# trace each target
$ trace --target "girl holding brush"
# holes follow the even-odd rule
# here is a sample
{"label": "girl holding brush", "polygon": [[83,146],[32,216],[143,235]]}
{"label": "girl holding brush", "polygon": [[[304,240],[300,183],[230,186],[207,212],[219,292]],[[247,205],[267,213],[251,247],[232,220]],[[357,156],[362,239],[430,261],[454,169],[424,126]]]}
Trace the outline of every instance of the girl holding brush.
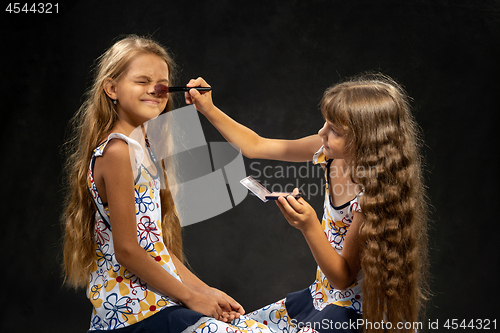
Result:
{"label": "girl holding brush", "polygon": [[[390,78],[382,75],[364,75],[335,85],[325,90],[320,109],[326,122],[317,134],[295,140],[281,140],[264,138],[234,120],[212,104],[211,93],[201,94],[193,88],[185,95],[187,103],[193,103],[229,142],[238,145],[246,157],[296,162],[309,161],[318,164],[325,170],[326,190],[323,219],[319,221],[313,208],[302,198],[296,199],[292,196],[278,198],[277,205],[289,223],[302,232],[318,265],[316,279],[307,289],[287,295],[284,299],[252,313],[249,317],[260,321],[276,332],[314,331],[323,332],[403,332],[408,323],[417,323],[427,294],[426,281],[427,268],[426,211],[417,126],[411,114],[407,96],[402,87]],[[202,78],[189,81],[188,87],[209,86]]]}

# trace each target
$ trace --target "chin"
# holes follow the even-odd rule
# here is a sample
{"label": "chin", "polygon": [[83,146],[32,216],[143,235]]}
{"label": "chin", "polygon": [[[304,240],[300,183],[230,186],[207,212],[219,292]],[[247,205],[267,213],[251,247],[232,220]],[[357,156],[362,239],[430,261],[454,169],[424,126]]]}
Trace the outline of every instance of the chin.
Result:
{"label": "chin", "polygon": [[329,159],[334,158],[331,155],[331,153],[328,148],[323,147],[323,153],[327,159]]}
{"label": "chin", "polygon": [[338,153],[335,153],[331,151],[327,151],[325,148],[323,151],[326,159],[344,159],[343,155]]}

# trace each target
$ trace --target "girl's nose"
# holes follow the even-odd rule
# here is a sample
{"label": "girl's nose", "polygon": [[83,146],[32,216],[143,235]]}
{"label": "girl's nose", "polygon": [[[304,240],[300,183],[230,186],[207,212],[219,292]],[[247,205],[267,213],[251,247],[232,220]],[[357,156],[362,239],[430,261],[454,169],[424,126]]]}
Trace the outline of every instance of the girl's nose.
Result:
{"label": "girl's nose", "polygon": [[149,85],[147,90],[148,94],[155,96],[158,94],[156,90],[155,89],[155,85],[153,84],[151,84]]}
{"label": "girl's nose", "polygon": [[318,131],[318,135],[322,137],[326,136],[324,135],[326,126],[327,126],[327,123],[325,122],[322,128]]}

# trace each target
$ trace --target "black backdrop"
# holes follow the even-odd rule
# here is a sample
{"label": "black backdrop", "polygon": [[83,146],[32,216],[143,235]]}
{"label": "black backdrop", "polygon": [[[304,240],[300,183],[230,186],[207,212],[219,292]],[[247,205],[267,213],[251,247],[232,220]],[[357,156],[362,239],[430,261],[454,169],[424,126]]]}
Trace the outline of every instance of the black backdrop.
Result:
{"label": "black backdrop", "polygon": [[[0,296],[0,331],[5,332],[84,332],[88,327],[91,307],[83,291],[74,292],[61,285],[59,219],[63,194],[61,172],[63,161],[60,153],[68,121],[80,104],[91,79],[89,71],[93,62],[118,36],[131,33],[152,35],[170,49],[180,67],[179,82],[184,83],[193,77],[202,76],[213,86],[215,103],[233,117],[264,136],[291,139],[315,133],[322,125],[318,104],[323,91],[341,78],[365,71],[380,71],[402,82],[413,99],[413,108],[425,138],[426,178],[432,210],[430,249],[433,297],[428,310],[428,319],[442,326],[447,319],[496,319],[498,291],[498,150],[494,136],[494,113],[498,112],[500,16],[500,2],[491,0],[331,1],[143,1],[137,2],[82,1],[69,4],[60,2],[59,14],[6,13],[2,7],[1,45],[2,173],[3,177],[1,250],[3,261]],[[272,203],[264,204],[249,195],[240,205],[212,219],[184,228],[185,251],[192,268],[204,281],[229,293],[251,311],[308,286],[315,277],[315,263],[300,232],[290,227]],[[257,176],[265,167],[270,175],[289,164],[245,159],[247,173]],[[202,118],[206,141],[221,141],[221,136]],[[323,197],[318,195],[309,200],[321,215]],[[301,182],[320,182],[311,170]],[[292,176],[275,180],[285,184],[296,182]]]}

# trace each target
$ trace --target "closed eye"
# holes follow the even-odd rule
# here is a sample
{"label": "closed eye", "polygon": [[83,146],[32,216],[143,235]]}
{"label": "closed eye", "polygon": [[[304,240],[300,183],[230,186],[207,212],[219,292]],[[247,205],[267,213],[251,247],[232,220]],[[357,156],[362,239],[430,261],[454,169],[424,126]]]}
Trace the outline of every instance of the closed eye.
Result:
{"label": "closed eye", "polygon": [[151,82],[152,80],[149,76],[143,75],[138,75],[133,78],[135,83],[140,84],[147,84]]}

